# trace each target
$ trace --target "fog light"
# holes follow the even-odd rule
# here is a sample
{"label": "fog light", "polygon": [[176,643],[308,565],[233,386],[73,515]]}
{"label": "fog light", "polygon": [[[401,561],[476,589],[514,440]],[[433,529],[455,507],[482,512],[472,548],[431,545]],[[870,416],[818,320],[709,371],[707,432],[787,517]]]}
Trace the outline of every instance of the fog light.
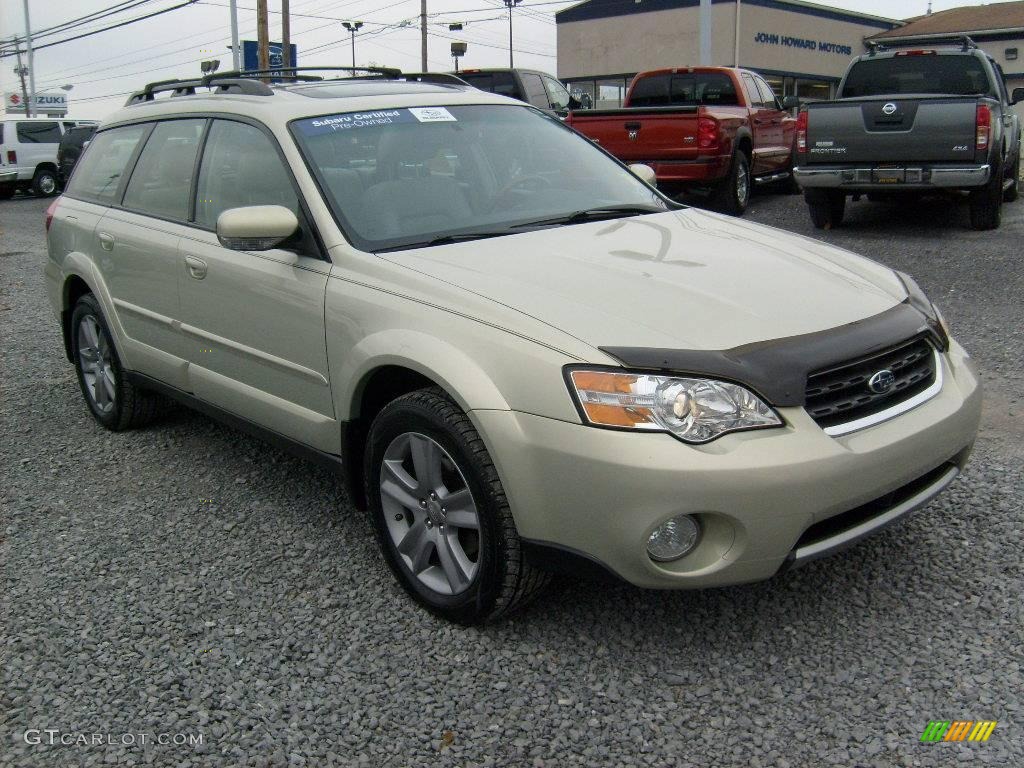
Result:
{"label": "fog light", "polygon": [[659,562],[664,562],[676,560],[691,552],[699,541],[701,529],[697,519],[693,516],[683,514],[670,519],[655,529],[648,540],[647,551],[652,560]]}

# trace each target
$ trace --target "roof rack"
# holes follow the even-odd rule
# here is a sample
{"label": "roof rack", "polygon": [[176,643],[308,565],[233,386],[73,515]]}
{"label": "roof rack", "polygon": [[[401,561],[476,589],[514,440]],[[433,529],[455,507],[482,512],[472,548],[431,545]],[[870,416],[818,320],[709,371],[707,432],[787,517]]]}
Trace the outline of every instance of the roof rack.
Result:
{"label": "roof rack", "polygon": [[273,68],[261,70],[231,71],[218,74],[222,76],[235,77],[272,77],[276,79],[283,79],[307,81],[324,80],[319,76],[298,74],[303,72],[318,71],[362,72],[389,79],[397,79],[403,75],[400,69],[387,67],[359,67],[337,66],[308,66],[302,67]]}
{"label": "roof rack", "polygon": [[268,86],[257,79],[240,77],[235,77],[236,73],[226,72],[227,73],[211,74],[198,79],[173,79],[153,82],[148,84],[141,90],[130,95],[125,106],[152,101],[157,93],[172,91],[172,97],[190,95],[196,95],[196,87],[215,88],[221,93],[234,92],[250,95],[273,96],[273,90]]}
{"label": "roof rack", "polygon": [[865,42],[869,49],[869,56],[873,56],[877,53],[887,51],[897,47],[937,45],[959,45],[962,51],[977,50],[978,46],[969,35],[959,34],[950,34],[946,35],[936,34],[917,36],[910,38],[895,38],[883,41],[867,40]]}
{"label": "roof rack", "polygon": [[473,87],[471,84],[454,74],[448,73],[423,72],[417,73],[403,73],[402,77],[407,81],[426,83],[447,84]]}

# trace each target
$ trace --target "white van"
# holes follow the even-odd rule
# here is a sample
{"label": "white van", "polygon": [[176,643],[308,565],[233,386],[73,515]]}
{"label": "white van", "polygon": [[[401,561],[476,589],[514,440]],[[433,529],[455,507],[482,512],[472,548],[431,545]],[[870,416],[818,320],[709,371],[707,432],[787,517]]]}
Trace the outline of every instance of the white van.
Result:
{"label": "white van", "polygon": [[5,116],[0,121],[0,199],[10,199],[18,188],[31,189],[39,196],[51,196],[59,191],[57,168],[57,148],[64,131],[79,125],[95,124],[95,121],[87,121],[50,118],[33,118]]}

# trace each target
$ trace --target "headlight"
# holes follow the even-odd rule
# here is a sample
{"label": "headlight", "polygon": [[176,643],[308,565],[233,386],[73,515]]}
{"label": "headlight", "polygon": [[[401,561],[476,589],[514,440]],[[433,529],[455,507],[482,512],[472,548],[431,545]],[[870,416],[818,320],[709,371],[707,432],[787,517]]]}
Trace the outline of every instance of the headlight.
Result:
{"label": "headlight", "polygon": [[732,383],[703,378],[675,377],[579,369],[570,371],[569,378],[584,418],[591,425],[627,429],[668,432],[688,443],[705,443],[731,431],[781,426],[783,422],[777,414],[755,394],[741,386]]}
{"label": "headlight", "polygon": [[948,349],[950,337],[948,326],[935,304],[930,300],[913,278],[902,272],[896,271],[896,274],[903,284],[907,292],[910,305],[922,313],[926,318],[933,331],[940,341],[943,350]]}

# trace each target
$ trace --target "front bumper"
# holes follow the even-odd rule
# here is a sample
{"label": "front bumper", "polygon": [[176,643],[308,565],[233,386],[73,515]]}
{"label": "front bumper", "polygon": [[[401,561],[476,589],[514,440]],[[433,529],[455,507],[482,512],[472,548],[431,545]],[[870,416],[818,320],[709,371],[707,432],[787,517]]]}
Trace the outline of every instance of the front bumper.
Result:
{"label": "front bumper", "polygon": [[[942,359],[945,385],[934,398],[892,420],[840,437],[830,437],[800,408],[779,409],[787,425],[780,429],[735,433],[703,446],[689,446],[666,434],[638,434],[600,429],[512,411],[472,411],[472,415],[498,469],[520,534],[527,541],[562,549],[596,562],[634,585],[653,588],[698,588],[766,579],[783,568],[844,547],[928,501],[964,465],[978,428],[981,405],[980,385],[973,364],[956,344]],[[646,541],[655,527],[680,512],[698,515],[704,535],[694,552],[672,563],[655,563],[646,554]],[[800,539],[812,526],[868,504],[895,491],[893,508],[815,542]],[[927,488],[912,485],[924,476]],[[899,496],[906,487],[915,492]]]}
{"label": "front bumper", "polygon": [[884,168],[877,166],[833,167],[815,167],[799,166],[793,170],[800,188],[817,188],[846,189],[852,191],[955,189],[983,187],[991,177],[991,167],[987,164],[964,166],[932,166],[910,165],[897,168]]}

